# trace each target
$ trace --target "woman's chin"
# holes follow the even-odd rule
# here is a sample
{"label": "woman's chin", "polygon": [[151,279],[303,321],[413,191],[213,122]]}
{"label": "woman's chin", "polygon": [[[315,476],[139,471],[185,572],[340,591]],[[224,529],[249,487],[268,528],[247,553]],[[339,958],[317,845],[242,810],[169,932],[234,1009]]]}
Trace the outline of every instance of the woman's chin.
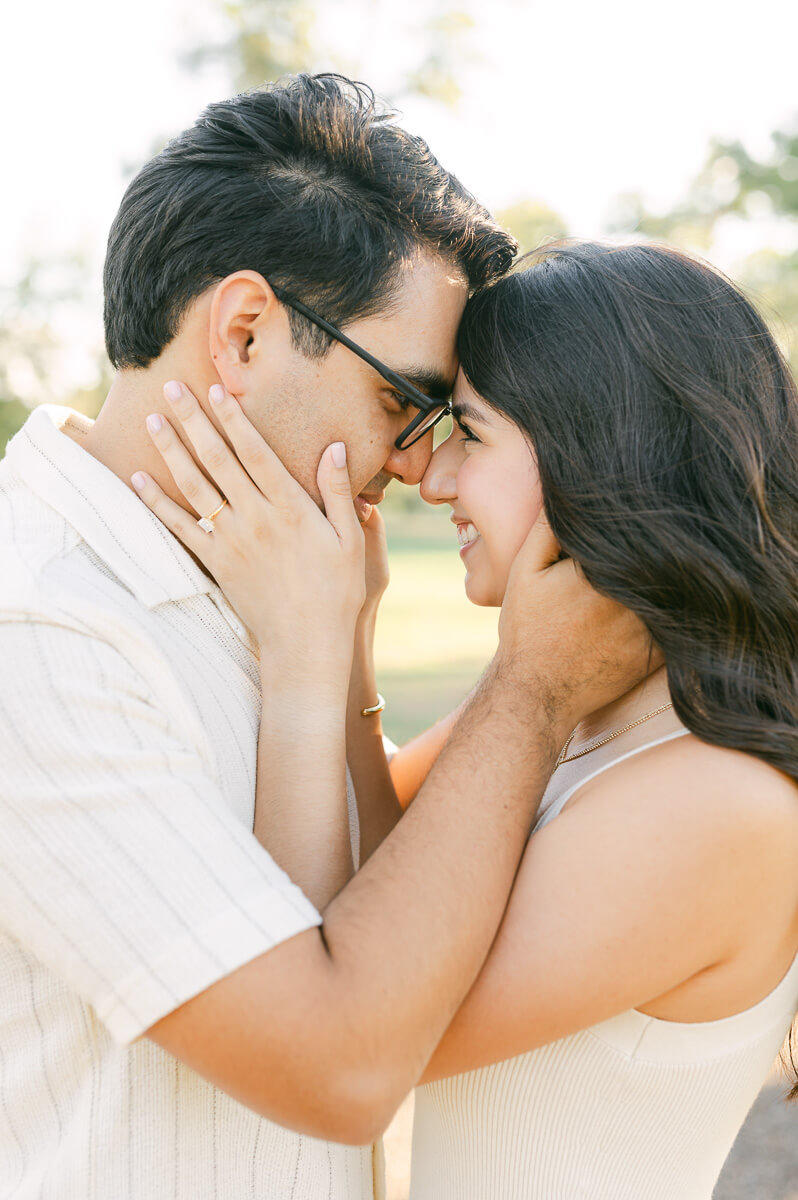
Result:
{"label": "woman's chin", "polygon": [[503,599],[503,589],[498,589],[492,579],[482,579],[482,572],[468,572],[465,577],[464,585],[467,598],[474,605],[484,607],[501,607]]}

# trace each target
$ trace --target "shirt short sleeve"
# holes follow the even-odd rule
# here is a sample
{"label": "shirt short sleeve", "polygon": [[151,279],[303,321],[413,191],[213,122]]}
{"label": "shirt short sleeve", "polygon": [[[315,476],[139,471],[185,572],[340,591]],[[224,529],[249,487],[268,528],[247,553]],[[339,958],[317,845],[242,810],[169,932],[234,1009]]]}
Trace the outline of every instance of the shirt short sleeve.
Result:
{"label": "shirt short sleeve", "polygon": [[69,628],[33,621],[0,623],[0,925],[90,1004],[118,1043],[130,1042],[163,1016],[232,971],[286,939],[322,922],[318,913],[226,804],[217,781],[190,737],[181,738],[179,714],[165,711],[135,668],[114,646]]}

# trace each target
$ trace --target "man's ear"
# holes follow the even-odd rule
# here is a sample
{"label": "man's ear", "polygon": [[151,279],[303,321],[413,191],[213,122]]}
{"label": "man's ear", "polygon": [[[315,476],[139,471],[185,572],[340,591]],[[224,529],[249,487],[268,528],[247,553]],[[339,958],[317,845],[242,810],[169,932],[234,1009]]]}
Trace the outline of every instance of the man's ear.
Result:
{"label": "man's ear", "polygon": [[254,271],[242,270],[226,276],[216,287],[211,304],[209,326],[209,350],[216,370],[223,385],[233,396],[241,396],[246,392],[247,372],[254,357],[258,354],[265,335],[275,319],[285,319],[272,288],[263,276]]}

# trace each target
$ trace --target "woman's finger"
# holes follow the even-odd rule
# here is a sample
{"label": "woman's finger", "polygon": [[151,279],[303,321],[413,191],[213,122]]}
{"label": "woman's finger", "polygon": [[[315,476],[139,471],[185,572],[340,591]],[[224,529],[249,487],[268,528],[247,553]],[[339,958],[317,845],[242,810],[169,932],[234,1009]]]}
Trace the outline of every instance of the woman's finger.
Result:
{"label": "woman's finger", "polygon": [[293,504],[313,503],[302,488],[284,466],[280,459],[247,418],[237,400],[218,383],[209,389],[209,400],[239,461],[247,473],[263,494],[276,504],[287,507]]}
{"label": "woman's finger", "polygon": [[251,484],[246,472],[237,460],[235,455],[203,410],[193,393],[184,384],[173,380],[164,385],[164,395],[175,419],[179,422],[207,475],[234,507],[241,507],[249,494]]}
{"label": "woman's finger", "polygon": [[146,424],[149,434],[170,472],[177,487],[198,516],[207,516],[218,508],[223,498],[218,489],[209,481],[178,437],[167,419],[158,413],[147,416]]}
{"label": "woman's finger", "polygon": [[327,448],[322,455],[317,472],[317,482],[324,506],[327,519],[333,527],[344,545],[362,545],[363,535],[353,502],[346,457],[346,448],[344,442],[336,442]]}
{"label": "woman's finger", "polygon": [[207,556],[212,544],[213,539],[198,527],[195,519],[165,494],[157,483],[147,474],[139,471],[133,474],[131,482],[135,490],[147,506],[172,533],[208,567]]}

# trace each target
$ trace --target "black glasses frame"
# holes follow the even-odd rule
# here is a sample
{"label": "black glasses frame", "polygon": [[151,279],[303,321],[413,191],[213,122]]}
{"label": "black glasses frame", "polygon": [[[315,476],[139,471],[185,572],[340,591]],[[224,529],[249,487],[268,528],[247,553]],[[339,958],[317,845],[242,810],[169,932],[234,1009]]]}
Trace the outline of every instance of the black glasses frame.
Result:
{"label": "black glasses frame", "polygon": [[[394,443],[396,449],[404,450],[426,435],[438,422],[451,413],[451,402],[434,399],[421,391],[403,376],[394,371],[355,342],[339,329],[302,302],[292,297],[281,287],[270,284],[275,296],[284,304],[294,309],[334,339],[339,342],[367,363],[420,411],[402,431]],[[432,413],[437,414],[430,419]]]}

